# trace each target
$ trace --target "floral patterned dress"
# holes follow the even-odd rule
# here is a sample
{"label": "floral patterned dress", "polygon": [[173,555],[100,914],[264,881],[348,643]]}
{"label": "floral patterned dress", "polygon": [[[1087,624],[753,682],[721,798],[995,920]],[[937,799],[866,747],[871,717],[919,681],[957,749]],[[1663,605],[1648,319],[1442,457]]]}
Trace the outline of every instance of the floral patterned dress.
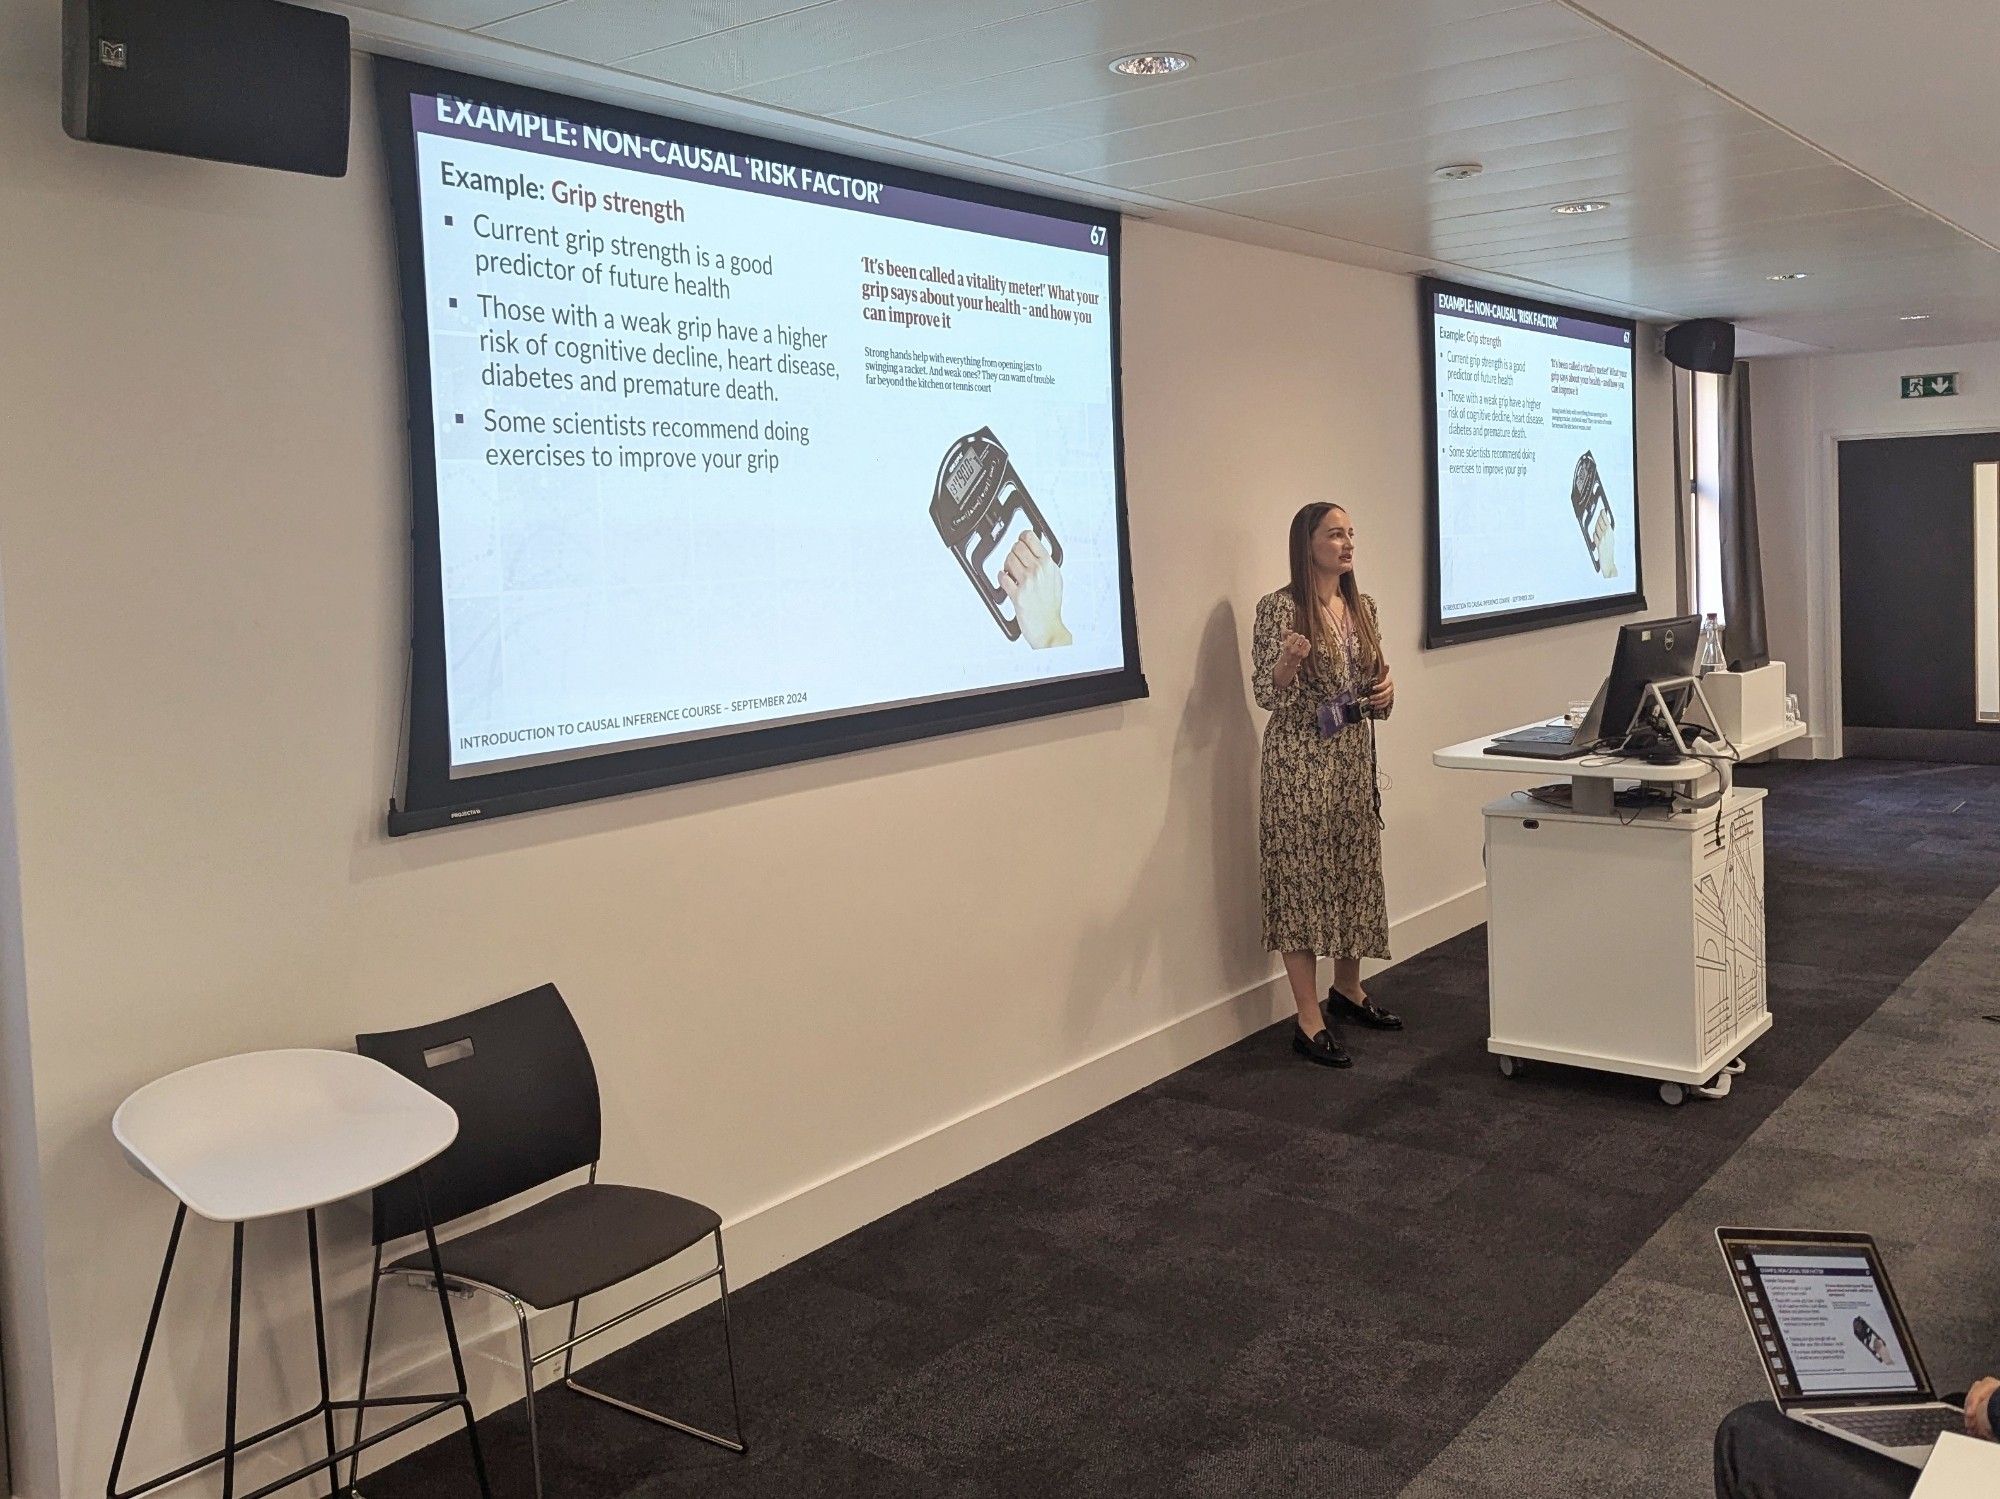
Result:
{"label": "floral patterned dress", "polygon": [[[1351,725],[1332,739],[1321,736],[1317,719],[1318,706],[1342,691],[1364,698],[1369,688],[1352,631],[1320,646],[1318,656],[1304,664],[1288,689],[1276,687],[1273,678],[1285,636],[1296,619],[1289,589],[1280,589],[1259,600],[1253,634],[1253,694],[1258,705],[1271,713],[1262,738],[1259,830],[1264,945],[1270,951],[1309,951],[1327,958],[1390,957],[1369,725]],[[1373,598],[1361,595],[1372,621],[1379,618]]]}

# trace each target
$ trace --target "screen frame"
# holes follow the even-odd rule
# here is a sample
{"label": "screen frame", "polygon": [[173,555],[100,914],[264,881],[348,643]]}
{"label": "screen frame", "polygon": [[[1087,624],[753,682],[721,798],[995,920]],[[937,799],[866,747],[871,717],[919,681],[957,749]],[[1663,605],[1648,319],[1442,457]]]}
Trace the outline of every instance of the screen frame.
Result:
{"label": "screen frame", "polygon": [[[1719,1226],[1715,1233],[1729,1279],[1775,1402],[1784,1410],[1834,1409],[1855,1406],[1924,1405],[1939,1400],[1873,1237],[1860,1232],[1766,1229]],[[1760,1248],[1775,1250],[1841,1250],[1859,1252],[1869,1261],[1901,1347],[1906,1354],[1917,1386],[1914,1390],[1864,1395],[1846,1391],[1812,1395],[1783,1393],[1758,1340],[1758,1331],[1732,1259],[1736,1250],[1753,1253]],[[1783,1353],[1787,1368],[1796,1373],[1787,1344]]]}
{"label": "screen frame", "polygon": [[[412,508],[408,685],[397,788],[389,803],[386,832],[395,836],[1141,699],[1149,695],[1139,654],[1125,470],[1122,374],[1122,219],[1115,211],[1023,193],[399,59],[376,57],[374,87],[399,289]],[[432,91],[617,129],[639,129],[721,151],[739,152],[966,201],[1099,226],[1106,230],[1115,519],[1124,665],[1116,670],[682,740],[573,756],[496,771],[451,773],[432,383],[416,143],[410,99]]]}
{"label": "screen frame", "polygon": [[[1638,393],[1640,325],[1633,320],[1430,276],[1418,277],[1421,332],[1427,491],[1426,518],[1427,557],[1425,647],[1429,649],[1538,630],[1576,622],[1645,612],[1647,605],[1644,587],[1642,536],[1644,531],[1638,452]],[[1632,558],[1633,590],[1617,595],[1489,615],[1470,621],[1447,621],[1442,618],[1441,539],[1441,478],[1438,455],[1438,400],[1436,327],[1436,297],[1441,293],[1480,298],[1539,313],[1594,323],[1630,334],[1632,356],[1631,429],[1634,488]]]}

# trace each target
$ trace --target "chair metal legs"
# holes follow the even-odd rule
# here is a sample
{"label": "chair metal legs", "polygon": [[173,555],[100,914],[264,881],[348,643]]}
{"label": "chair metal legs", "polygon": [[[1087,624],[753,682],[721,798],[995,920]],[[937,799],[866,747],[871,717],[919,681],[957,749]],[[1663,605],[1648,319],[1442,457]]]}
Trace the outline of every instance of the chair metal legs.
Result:
{"label": "chair metal legs", "polygon": [[[232,1224],[230,1327],[222,1447],[123,1491],[119,1484],[140,1398],[187,1217],[187,1206],[179,1205],[142,1342],[106,1486],[107,1499],[137,1499],[220,1463],[222,1499],[236,1499],[237,1456],[318,1417],[324,1422],[327,1455],[240,1497],[259,1499],[325,1471],[330,1495],[339,1493],[338,1471],[341,1461],[351,1456],[357,1469],[360,1450],[452,1409],[462,1410],[472,1444],[475,1471],[482,1499],[491,1499],[452,1319],[446,1305],[445,1324],[458,1382],[455,1392],[366,1400],[364,1359],[363,1387],[356,1401],[333,1400],[331,1392],[315,1210],[306,1212],[320,1396],[318,1402],[304,1412],[252,1434],[239,1437],[238,1418],[245,1224]],[[378,1407],[413,1408],[413,1413],[364,1440],[361,1425],[365,1410]],[[338,1446],[334,1413],[351,1409],[356,1412],[355,1439],[350,1445]],[[426,1206],[426,1228],[434,1266],[438,1253]],[[372,1296],[369,1335],[372,1342],[373,1304]]]}
{"label": "chair metal legs", "polygon": [[[562,1348],[540,1356],[545,1360],[559,1350],[565,1356],[564,1386],[573,1392],[651,1422],[740,1454],[746,1453],[730,1325],[726,1265],[720,1228],[714,1231],[716,1268],[577,1338],[573,1332],[577,1311],[572,1307],[572,1337]],[[716,1434],[583,1385],[567,1374],[569,1351],[574,1345],[615,1325],[626,1317],[655,1305],[713,1277],[719,1281],[726,1361],[731,1390],[734,1439]]]}
{"label": "chair metal legs", "polygon": [[530,1450],[536,1499],[543,1499],[543,1483],[536,1408],[536,1391],[534,1373],[535,1361],[532,1354],[527,1307],[517,1297],[505,1296],[514,1311],[517,1320]]}
{"label": "chair metal legs", "polygon": [[725,1352],[732,1399],[732,1418],[737,1440],[736,1450],[742,1452],[747,1450],[744,1444],[739,1391],[733,1353],[733,1335],[730,1322],[729,1293],[721,1234],[718,1227],[715,1236],[721,1312],[725,1337]]}
{"label": "chair metal legs", "polygon": [[[497,1287],[444,1273],[434,1278],[442,1297],[446,1284],[493,1296],[509,1305],[516,1318],[535,1496],[541,1499],[544,1492],[536,1401],[535,1368],[553,1359],[562,1358],[562,1386],[579,1395],[738,1454],[746,1453],[729,1315],[727,1275],[720,1229],[714,1232],[716,1266],[579,1334],[576,1330],[581,1303],[572,1303],[568,1335],[563,1343],[537,1354],[532,1349],[528,1319],[535,1308]],[[570,1374],[575,1347],[713,1278],[719,1283],[735,1438],[719,1435],[579,1383]],[[365,1390],[367,1355],[364,1347],[363,1377]],[[378,1251],[377,1278],[382,1274]],[[373,1316],[371,1297],[371,1337]]]}

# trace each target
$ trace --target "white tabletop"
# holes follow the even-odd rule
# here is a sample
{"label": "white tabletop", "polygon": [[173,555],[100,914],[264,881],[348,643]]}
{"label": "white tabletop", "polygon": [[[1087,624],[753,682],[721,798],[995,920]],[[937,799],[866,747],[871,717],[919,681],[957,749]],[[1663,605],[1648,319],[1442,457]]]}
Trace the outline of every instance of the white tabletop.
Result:
{"label": "white tabletop", "polygon": [[447,1148],[459,1132],[457,1113],[441,1100],[380,1063],[346,1051],[295,1049],[233,1055],[183,1069],[140,1088],[123,1102],[112,1119],[113,1135],[134,1165],[204,1218],[231,1223],[290,1213],[353,1197],[409,1173]]}
{"label": "white tabletop", "polygon": [[[1678,759],[1667,765],[1655,765],[1643,760],[1596,754],[1567,759],[1488,754],[1486,748],[1504,734],[1518,730],[1504,730],[1499,734],[1483,736],[1433,752],[1433,763],[1441,767],[1530,774],[1541,777],[1610,779],[1665,783],[1684,782],[1710,773],[1710,766],[1700,761]],[[1541,720],[1522,728],[1538,727],[1552,721]]]}
{"label": "white tabletop", "polygon": [[[1504,734],[1519,730],[1503,730],[1499,734],[1484,736],[1434,751],[1433,762],[1440,767],[1530,774],[1542,777],[1613,779],[1657,783],[1683,782],[1711,773],[1711,767],[1702,761],[1681,759],[1660,766],[1641,759],[1595,754],[1566,759],[1488,754],[1485,749]],[[1762,753],[1807,734],[1807,726],[1801,723],[1760,735],[1736,747],[1739,759]],[[1536,728],[1559,720],[1541,720],[1520,727]]]}
{"label": "white tabletop", "polygon": [[1737,745],[1739,757],[1748,759],[1804,737],[1809,733],[1809,726],[1803,722],[1793,722],[1761,734],[1748,736]]}

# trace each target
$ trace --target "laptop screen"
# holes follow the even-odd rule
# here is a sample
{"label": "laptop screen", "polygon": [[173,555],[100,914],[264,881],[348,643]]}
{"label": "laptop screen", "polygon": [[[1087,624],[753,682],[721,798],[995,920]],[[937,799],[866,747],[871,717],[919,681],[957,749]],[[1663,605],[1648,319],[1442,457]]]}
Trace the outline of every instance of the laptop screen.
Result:
{"label": "laptop screen", "polygon": [[1826,1243],[1777,1239],[1724,1241],[1734,1283],[1748,1315],[1773,1386],[1781,1398],[1868,1398],[1926,1393],[1926,1383],[1909,1349],[1871,1243]]}

